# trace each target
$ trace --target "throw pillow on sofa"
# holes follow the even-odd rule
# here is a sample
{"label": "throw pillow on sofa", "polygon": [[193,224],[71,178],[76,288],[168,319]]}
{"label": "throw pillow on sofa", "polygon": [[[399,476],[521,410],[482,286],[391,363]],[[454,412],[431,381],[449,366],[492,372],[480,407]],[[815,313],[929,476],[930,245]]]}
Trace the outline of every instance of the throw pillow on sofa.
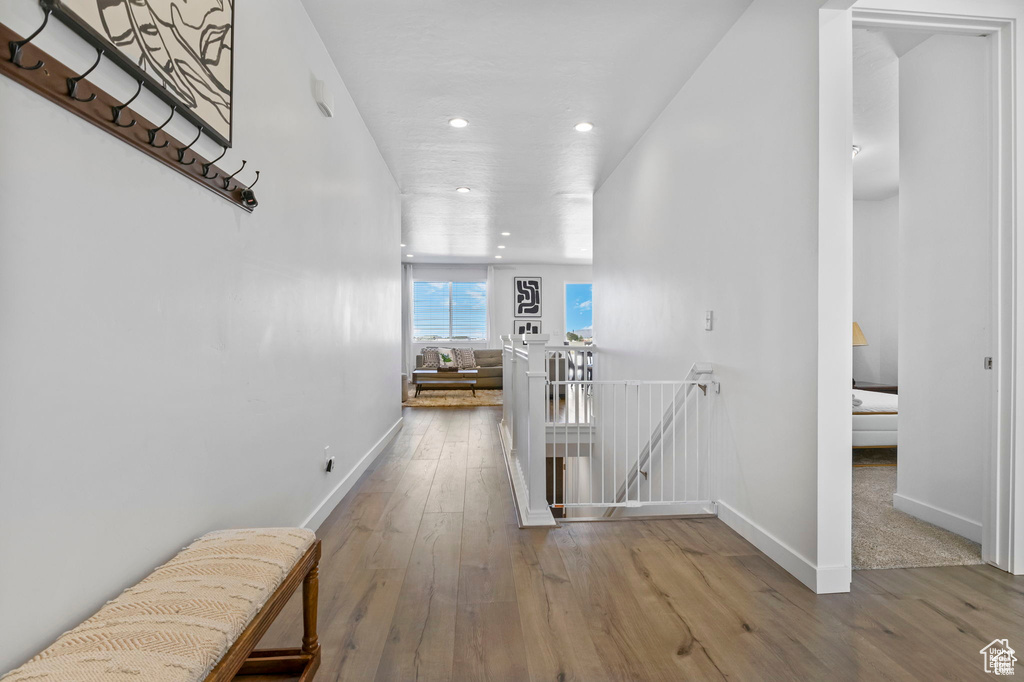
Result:
{"label": "throw pillow on sofa", "polygon": [[421,353],[423,361],[422,369],[438,369],[440,361],[438,349],[435,347],[421,349]]}
{"label": "throw pillow on sofa", "polygon": [[438,348],[437,350],[439,357],[438,370],[458,370],[458,363],[456,359],[454,350],[450,348]]}
{"label": "throw pillow on sofa", "polygon": [[458,362],[458,368],[461,370],[466,370],[473,369],[477,366],[473,348],[456,348],[455,350]]}

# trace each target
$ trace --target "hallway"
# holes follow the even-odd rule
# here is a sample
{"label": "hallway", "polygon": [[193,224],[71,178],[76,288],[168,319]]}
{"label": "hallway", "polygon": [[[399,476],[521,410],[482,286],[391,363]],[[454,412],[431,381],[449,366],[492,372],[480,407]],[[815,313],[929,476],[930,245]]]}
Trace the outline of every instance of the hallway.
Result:
{"label": "hallway", "polygon": [[[320,569],[320,635],[324,653],[318,680],[424,680],[829,679],[983,679],[979,649],[993,639],[1024,631],[1024,581],[987,566],[865,571],[855,572],[852,594],[818,597],[716,519],[565,524],[556,530],[520,530],[516,525],[496,428],[501,409],[405,409],[405,429],[320,529],[325,554]],[[301,636],[301,612],[293,599],[263,640],[263,646],[293,645]]]}

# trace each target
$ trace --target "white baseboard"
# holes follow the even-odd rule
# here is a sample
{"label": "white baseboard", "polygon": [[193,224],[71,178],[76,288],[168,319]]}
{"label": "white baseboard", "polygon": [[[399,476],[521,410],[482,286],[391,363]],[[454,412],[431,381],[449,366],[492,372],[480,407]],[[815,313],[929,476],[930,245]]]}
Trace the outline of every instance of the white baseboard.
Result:
{"label": "white baseboard", "polygon": [[906,496],[897,493],[893,495],[893,508],[945,529],[978,543],[982,543],[982,524],[948,511]]}
{"label": "white baseboard", "polygon": [[401,429],[403,425],[403,417],[399,419],[370,450],[360,460],[353,468],[338,484],[301,525],[305,528],[316,531],[351,489],[359,478],[366,470],[387,447]]}
{"label": "white baseboard", "polygon": [[850,593],[852,578],[852,570],[851,566],[836,566],[834,567],[818,567],[816,570],[816,577],[817,581],[816,585],[813,589],[816,594]]}
{"label": "white baseboard", "polygon": [[775,562],[817,594],[839,593],[850,592],[851,567],[828,567],[819,569],[815,564],[724,502],[718,501],[718,514],[720,519]]}

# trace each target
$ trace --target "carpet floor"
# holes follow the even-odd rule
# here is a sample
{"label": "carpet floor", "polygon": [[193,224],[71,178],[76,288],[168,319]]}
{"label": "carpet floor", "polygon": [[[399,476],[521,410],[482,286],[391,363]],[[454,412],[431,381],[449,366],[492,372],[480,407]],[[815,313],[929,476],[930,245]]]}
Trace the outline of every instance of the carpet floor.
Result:
{"label": "carpet floor", "polygon": [[415,390],[413,386],[409,392],[405,405],[409,407],[473,407],[502,406],[502,389],[477,389],[475,397],[472,391],[463,389],[455,390],[423,390],[419,397],[415,397]]}
{"label": "carpet floor", "polygon": [[893,507],[892,498],[896,488],[897,467],[884,464],[862,465],[853,467],[853,528],[852,563],[854,569],[882,569],[983,564],[980,545],[962,537],[897,510]]}
{"label": "carpet floor", "polygon": [[853,464],[855,467],[864,466],[890,466],[895,467],[897,464],[897,448],[861,448],[853,450]]}

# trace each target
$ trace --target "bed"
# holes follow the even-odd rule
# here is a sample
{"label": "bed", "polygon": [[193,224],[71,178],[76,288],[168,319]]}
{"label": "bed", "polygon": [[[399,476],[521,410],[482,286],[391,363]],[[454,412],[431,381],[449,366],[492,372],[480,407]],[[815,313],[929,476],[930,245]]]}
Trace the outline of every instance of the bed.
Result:
{"label": "bed", "polygon": [[853,389],[854,402],[859,399],[862,404],[853,406],[853,438],[852,443],[854,448],[891,448],[897,446],[898,421],[898,395]]}

